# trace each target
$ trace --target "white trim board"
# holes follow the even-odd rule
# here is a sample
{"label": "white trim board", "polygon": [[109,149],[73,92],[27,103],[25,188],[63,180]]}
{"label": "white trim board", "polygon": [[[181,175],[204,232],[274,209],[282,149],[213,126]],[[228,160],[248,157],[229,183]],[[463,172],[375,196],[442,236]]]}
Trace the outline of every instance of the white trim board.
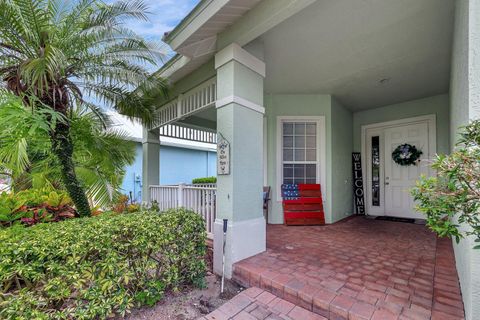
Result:
{"label": "white trim board", "polygon": [[[390,128],[410,124],[427,123],[428,125],[429,153],[426,158],[431,160],[437,151],[436,135],[437,131],[436,124],[436,114],[430,114],[422,116],[406,118],[390,121],[370,124],[361,126],[361,164],[362,168],[363,186],[366,215],[369,215],[368,204],[370,200],[367,188],[368,183],[367,182],[367,133],[372,132],[376,130],[380,131],[386,128]],[[429,167],[429,175],[434,175],[435,171]]]}
{"label": "white trim board", "polygon": [[252,110],[260,113],[263,115],[265,112],[265,108],[262,106],[251,101],[238,96],[230,95],[232,96],[228,96],[216,101],[215,104],[216,108],[218,109],[232,103],[234,103],[238,105]]}
{"label": "white trim board", "polygon": [[[142,139],[136,138],[130,138],[130,137],[125,140],[129,141],[142,144],[142,145],[147,143],[154,144],[159,144],[162,146],[166,146],[185,149],[202,151],[213,152],[217,152],[216,144],[212,144],[201,142],[192,141],[183,139],[170,138],[170,137],[160,137],[158,141],[154,140],[143,141]],[[163,140],[167,138],[170,140],[168,142]]]}
{"label": "white trim board", "polygon": [[277,116],[276,127],[276,176],[274,177],[276,189],[276,202],[282,202],[281,189],[281,184],[283,176],[282,163],[282,121],[308,121],[317,123],[317,157],[318,161],[317,176],[317,182],[321,184],[322,198],[325,205],[326,198],[326,191],[329,186],[326,185],[326,120],[325,116]]}

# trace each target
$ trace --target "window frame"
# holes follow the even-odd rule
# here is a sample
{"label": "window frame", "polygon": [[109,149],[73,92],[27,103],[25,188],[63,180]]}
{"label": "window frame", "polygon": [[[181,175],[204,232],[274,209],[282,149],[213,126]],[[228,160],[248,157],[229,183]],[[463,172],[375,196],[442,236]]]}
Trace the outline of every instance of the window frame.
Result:
{"label": "window frame", "polygon": [[[277,202],[282,202],[281,191],[281,185],[283,181],[283,167],[284,163],[297,164],[316,164],[316,183],[321,184],[322,196],[324,203],[326,198],[325,193],[328,187],[326,184],[326,145],[325,122],[325,116],[277,116],[277,158],[276,165],[277,169],[276,182],[276,190]],[[286,122],[310,122],[316,123],[316,161],[283,161],[283,124]]]}

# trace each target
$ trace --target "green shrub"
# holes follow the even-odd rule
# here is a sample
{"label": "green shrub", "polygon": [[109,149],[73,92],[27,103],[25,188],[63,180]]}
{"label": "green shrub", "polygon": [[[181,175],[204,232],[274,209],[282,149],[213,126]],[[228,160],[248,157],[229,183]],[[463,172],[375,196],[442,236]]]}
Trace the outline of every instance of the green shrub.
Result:
{"label": "green shrub", "polygon": [[[476,120],[461,129],[459,141],[454,151],[448,155],[438,155],[430,166],[437,171],[437,175],[432,177],[422,176],[411,191],[417,204],[415,208],[426,216],[428,226],[440,236],[452,237],[458,242],[467,235],[475,238],[475,249],[480,249],[480,144],[480,120]],[[467,224],[467,228],[460,226]]]}
{"label": "green shrub", "polygon": [[208,177],[196,178],[192,180],[192,184],[204,184],[215,183],[217,182],[217,178],[214,176],[210,177]]}
{"label": "green shrub", "polygon": [[177,290],[186,285],[203,283],[206,268],[204,260],[206,235],[203,219],[197,214],[183,209],[167,211],[161,214],[147,212],[127,214],[103,214],[97,217],[73,219],[51,224],[38,224],[29,228],[14,226],[0,231],[0,319],[103,319],[116,313],[123,314],[135,305],[152,305],[161,299],[165,290]]}

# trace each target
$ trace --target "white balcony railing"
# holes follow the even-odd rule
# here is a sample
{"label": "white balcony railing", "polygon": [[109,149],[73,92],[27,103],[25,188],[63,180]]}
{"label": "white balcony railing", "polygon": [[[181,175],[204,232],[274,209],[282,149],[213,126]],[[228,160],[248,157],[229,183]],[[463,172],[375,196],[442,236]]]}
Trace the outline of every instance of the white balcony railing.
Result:
{"label": "white balcony railing", "polygon": [[216,184],[211,184],[189,185],[181,184],[179,185],[168,185],[150,186],[150,201],[156,201],[161,211],[183,207],[197,213],[203,217],[205,221],[207,234],[212,238],[215,218],[216,216]]}
{"label": "white balcony railing", "polygon": [[216,101],[216,78],[212,78],[204,82],[198,86],[178,96],[177,98],[162,106],[156,111],[154,123],[150,129],[158,128],[194,114],[206,108],[213,106]]}

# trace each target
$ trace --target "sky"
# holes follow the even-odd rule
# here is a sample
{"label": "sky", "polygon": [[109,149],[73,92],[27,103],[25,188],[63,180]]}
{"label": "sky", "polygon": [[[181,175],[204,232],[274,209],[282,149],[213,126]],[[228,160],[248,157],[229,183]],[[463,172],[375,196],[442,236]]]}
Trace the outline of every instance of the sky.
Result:
{"label": "sky", "polygon": [[[160,41],[164,33],[173,29],[194,7],[200,0],[144,0],[144,2],[148,7],[149,17],[150,21],[145,22],[137,20],[132,20],[127,22],[127,27],[149,40],[156,41]],[[172,54],[171,50],[169,53]]]}

